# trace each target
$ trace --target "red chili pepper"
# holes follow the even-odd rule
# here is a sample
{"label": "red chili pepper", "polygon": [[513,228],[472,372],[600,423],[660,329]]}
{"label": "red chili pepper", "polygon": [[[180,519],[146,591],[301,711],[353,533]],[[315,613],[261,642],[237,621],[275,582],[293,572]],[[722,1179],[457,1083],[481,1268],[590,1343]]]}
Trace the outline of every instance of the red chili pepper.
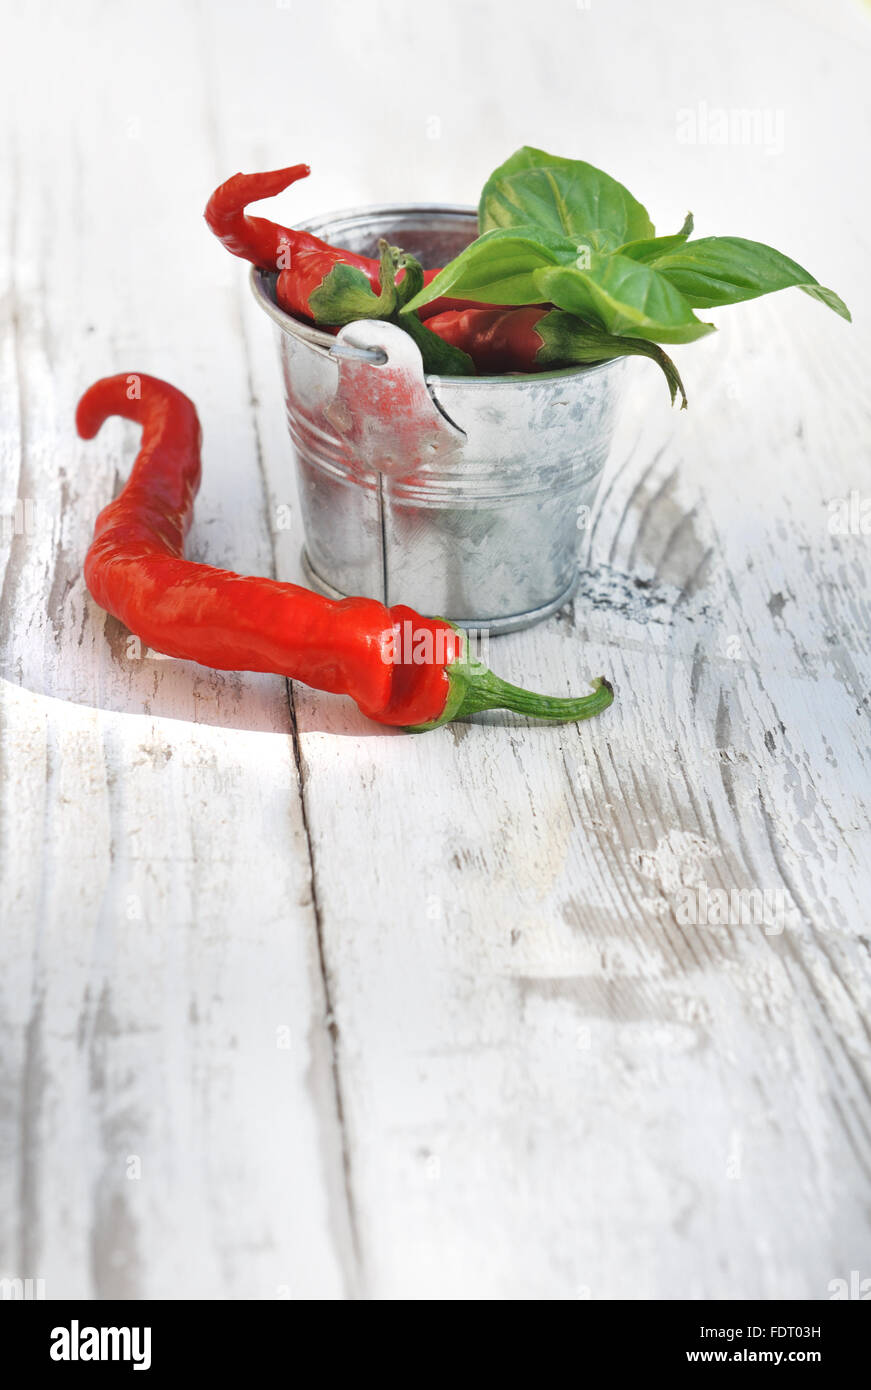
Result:
{"label": "red chili pepper", "polygon": [[[249,175],[237,173],[214,191],[205,208],[205,218],[211,230],[232,254],[248,260],[265,270],[277,270],[276,301],[286,312],[320,322],[309,301],[336,266],[350,266],[362,272],[376,296],[381,290],[381,262],[333,246],[309,233],[287,228],[270,220],[246,215],[247,204],[277,195],[295,181],[311,174],[309,165],[300,164],[283,169]],[[442,297],[425,306],[419,317],[426,318],[452,308],[466,305],[467,301]],[[424,271],[424,284],[428,284],[440,271],[440,267]]]}
{"label": "red chili pepper", "polygon": [[[290,230],[268,219],[247,215],[245,209],[248,203],[274,196],[299,179],[310,175],[310,167],[303,163],[274,171],[248,175],[237,173],[214,191],[207,203],[204,216],[213,233],[232,254],[248,260],[265,270],[277,269],[283,250],[306,243],[306,234]],[[326,243],[318,243],[316,238],[308,239],[324,247]]]}
{"label": "red chili pepper", "polygon": [[562,311],[545,306],[527,306],[515,308],[483,308],[467,307],[459,311],[443,312],[427,320],[427,328],[453,346],[467,352],[479,373],[498,375],[508,372],[531,373],[629,355],[640,355],[654,360],[665,373],[673,403],[677,390],[682,396],[682,408],[687,407],[686,395],[677,368],[661,347],[645,340],[609,335]]}
{"label": "red chili pepper", "polygon": [[535,328],[549,310],[538,305],[518,308],[471,308],[441,313],[428,320],[428,328],[453,346],[460,347],[470,355],[478,371],[495,375],[507,372],[533,372],[547,370],[547,364],[539,358],[545,344]]}
{"label": "red chili pepper", "polygon": [[108,416],[116,413],[144,426],[140,450],[122,494],[100,512],[85,563],[85,580],[94,599],[151,647],[165,654],[220,669],[275,672],[330,692],[350,694],[364,714],[381,723],[415,729],[430,728],[486,708],[505,708],[553,722],[568,722],[596,715],[613,701],[613,692],[604,678],[593,683],[595,694],[571,700],[535,695],[502,681],[469,655],[465,634],[442,619],[424,617],[402,604],[387,608],[374,600],[358,597],[332,601],[299,586],[258,577],[248,577],[183,559],[183,549],[201,476],[199,420],[192,402],[169,384],[143,374],[123,374],[97,381],[80,400],[75,419],[80,437],[92,439]]}

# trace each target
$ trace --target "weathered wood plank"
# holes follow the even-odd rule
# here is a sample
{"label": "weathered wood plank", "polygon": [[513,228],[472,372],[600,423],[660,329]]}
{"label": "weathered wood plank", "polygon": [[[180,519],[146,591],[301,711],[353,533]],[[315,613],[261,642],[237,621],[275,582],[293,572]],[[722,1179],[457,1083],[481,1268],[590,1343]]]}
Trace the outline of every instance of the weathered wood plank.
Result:
{"label": "weathered wood plank", "polygon": [[[650,370],[637,364],[573,612],[542,629],[493,643],[498,668],[539,688],[576,690],[601,669],[614,676],[620,702],[599,722],[573,730],[517,730],[499,716],[413,742],[373,731],[344,704],[297,691],[304,782],[351,1145],[351,1171],[368,1289],[382,1297],[827,1297],[829,1281],[868,1262],[868,894],[867,636],[861,616],[868,554],[859,539],[845,558],[826,532],[827,498],[867,484],[868,421],[860,375],[864,338],[797,295],[721,313],[722,339],[677,353],[693,397],[689,417],[669,416]],[[655,15],[635,13],[637,72],[648,129],[607,128],[609,70],[590,65],[582,94],[572,69],[571,108],[595,114],[597,162],[624,172],[631,187],[656,185],[678,223],[691,195],[702,229],[740,230],[787,246],[846,290],[858,317],[869,279],[858,241],[846,236],[833,260],[828,221],[810,215],[803,169],[828,159],[847,201],[864,120],[849,81],[841,107],[826,108],[820,85],[851,21],[838,12],[828,37],[810,14],[790,19],[801,63],[788,69],[777,58],[786,16],[754,17],[754,58],[724,19],[711,63],[711,17],[680,5],[684,71],[663,76]],[[785,117],[782,149],[686,147],[670,169],[660,151],[675,139],[675,108],[762,105]],[[476,125],[483,97],[457,80],[443,128],[442,161],[469,178],[451,123],[479,129],[474,155],[483,170],[531,133],[502,92]],[[768,894],[771,923],[741,923],[739,898],[726,925],[685,922],[686,908],[703,890]],[[267,335],[251,313],[262,419],[278,417]],[[534,139],[564,147],[568,68],[547,69],[554,116]],[[599,10],[580,17],[603,52],[626,19]],[[272,436],[264,458],[274,497],[286,487],[287,448]],[[370,173],[366,200],[395,196],[395,165]],[[430,173],[422,141],[408,196],[423,195]],[[518,33],[500,36],[500,69],[509,71]],[[295,536],[281,550],[281,573],[296,575]],[[348,45],[368,21],[343,12]]]}
{"label": "weathered wood plank", "polygon": [[[200,407],[206,439],[206,476],[190,546],[195,557],[269,573],[271,557],[236,297],[216,288],[201,216],[213,162],[194,10],[150,14],[94,9],[90,18],[56,9],[45,28],[28,11],[10,48],[40,52],[43,77],[71,102],[72,120],[57,121],[54,106],[42,106],[17,122],[10,174],[12,325],[0,392],[4,442],[1,500],[32,502],[33,527],[4,535],[0,838],[4,878],[5,963],[0,981],[7,1041],[2,1132],[3,1184],[0,1273],[43,1278],[50,1296],[335,1297],[355,1291],[355,1267],[309,862],[286,685],[281,679],[220,674],[145,654],[86,595],[80,569],[94,518],[126,473],[138,442],[136,428],[113,421],[93,444],[76,441],[72,416],[77,395],[98,375],[125,369],[152,371],[187,389]],[[161,98],[152,81],[159,56]],[[186,157],[174,157],[184,129]]]}
{"label": "weathered wood plank", "polygon": [[[425,39],[389,5],[317,7],[153,7],[20,11],[6,55],[38,51],[54,104],[32,102],[27,67],[15,61],[2,88],[15,99],[10,171],[14,330],[2,344],[0,500],[34,501],[33,529],[8,538],[3,553],[0,815],[7,953],[0,991],[8,1041],[0,1132],[0,1272],[47,1277],[50,1294],[439,1297],[826,1297],[830,1280],[867,1268],[869,1135],[868,536],[829,534],[830,499],[868,495],[867,252],[863,237],[867,27],[852,7],[790,1],[753,9],[751,47],[733,7],[719,15],[674,0],[667,25],[651,7],[545,5],[535,26],[500,6],[445,4]],[[579,690],[600,670],[613,675],[620,699],[602,720],[573,729],[523,729],[496,715],[416,740],[374,729],[345,701],[263,680],[132,656],[123,632],[89,603],[79,573],[93,518],[133,456],[132,427],[113,425],[86,447],[70,435],[75,396],[93,377],[129,366],[167,377],[194,396],[205,422],[207,471],[191,543],[195,557],[298,579],[299,526],[270,332],[248,297],[243,270],[207,237],[199,216],[211,184],[231,170],[307,158],[315,174],[281,203],[288,222],[324,207],[403,199],[474,200],[482,174],[522,141],[585,155],[645,194],[663,229],[693,206],[700,232],[731,231],[779,244],[846,295],[858,318],[852,330],[797,293],[720,313],[721,335],[676,355],[692,396],[688,416],[670,415],[654,369],[637,362],[572,610],[541,629],[492,643],[497,669],[540,689]],[[775,924],[684,920],[702,888],[770,894]],[[702,139],[716,110],[758,113],[756,143]],[[696,120],[695,143],[678,137],[681,110]]]}

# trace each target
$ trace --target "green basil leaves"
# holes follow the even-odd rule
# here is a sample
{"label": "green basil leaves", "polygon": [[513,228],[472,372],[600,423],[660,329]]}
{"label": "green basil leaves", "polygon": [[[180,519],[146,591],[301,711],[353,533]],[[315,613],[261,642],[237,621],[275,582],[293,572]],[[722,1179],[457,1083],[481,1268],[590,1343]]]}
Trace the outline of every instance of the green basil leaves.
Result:
{"label": "green basil leaves", "polygon": [[[660,271],[625,254],[594,252],[588,243],[575,243],[562,236],[546,233],[536,239],[535,227],[493,230],[478,238],[408,303],[411,311],[439,296],[503,305],[549,303],[582,318],[613,335],[633,336],[658,342],[683,344],[714,330],[697,318],[688,302]],[[671,244],[678,238],[663,238]]]}
{"label": "green basil leaves", "polygon": [[451,262],[419,293],[410,300],[405,308],[413,310],[435,298],[446,296],[501,305],[537,303],[542,297],[535,280],[537,271],[575,262],[578,253],[575,242],[532,226],[487,231]]}
{"label": "green basil leaves", "polygon": [[827,305],[848,321],[851,317],[846,305],[834,292],[823,287],[797,263],[762,243],[735,237],[711,237],[688,242],[660,252],[649,263],[666,276],[693,307],[707,308],[744,301],[791,286],[796,286]]}
{"label": "green basil leaves", "polygon": [[654,228],[645,208],[619,182],[585,162],[558,157],[524,146],[496,169],[484,185],[479,205],[479,226],[482,234],[492,229],[528,225],[576,241],[581,237],[596,251],[612,250],[625,242],[654,236]]}
{"label": "green basil leaves", "polygon": [[537,273],[538,298],[602,326],[609,334],[638,337],[651,341],[673,344],[690,342],[712,331],[714,326],[697,319],[689,303],[664,275],[650,266],[619,254],[606,255],[595,253],[586,267],[565,267]]}
{"label": "green basil leaves", "polygon": [[851,315],[842,300],[789,258],[760,243],[730,236],[690,240],[694,222],[690,213],[679,233],[659,238],[645,208],[620,183],[585,162],[563,159],[525,146],[497,169],[484,185],[479,208],[480,236],[404,306],[410,312],[443,295],[486,303],[512,305],[550,303],[611,334],[670,344],[690,342],[714,330],[693,311],[744,301],[794,285],[849,320]]}

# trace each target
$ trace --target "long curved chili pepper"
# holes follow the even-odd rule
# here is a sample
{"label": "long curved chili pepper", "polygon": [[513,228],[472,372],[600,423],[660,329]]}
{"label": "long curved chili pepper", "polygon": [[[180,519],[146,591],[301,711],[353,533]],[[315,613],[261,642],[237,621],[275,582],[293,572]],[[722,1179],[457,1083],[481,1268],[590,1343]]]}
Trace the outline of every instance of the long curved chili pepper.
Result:
{"label": "long curved chili pepper", "polygon": [[599,361],[627,355],[640,355],[654,360],[665,374],[673,403],[678,390],[682,398],[682,409],[687,407],[687,400],[682,381],[674,363],[658,345],[639,339],[611,335],[590,326],[571,314],[544,306],[527,306],[516,308],[467,308],[457,311],[443,312],[427,320],[427,328],[452,346],[466,352],[479,373],[496,375],[508,372],[534,373],[580,363]]}
{"label": "long curved chili pepper", "polygon": [[[336,266],[348,266],[360,271],[376,295],[381,291],[381,262],[332,246],[312,234],[288,228],[266,219],[248,215],[245,210],[248,204],[276,195],[311,172],[307,164],[300,164],[277,170],[251,174],[237,173],[215,190],[209,199],[204,214],[208,226],[230,252],[266,270],[277,270],[276,301],[286,312],[319,322],[327,322],[311,303],[313,297]],[[464,305],[468,302],[442,297],[423,307],[420,318]],[[439,272],[439,267],[424,271],[424,284],[428,284]]]}
{"label": "long curved chili pepper", "polygon": [[363,713],[377,722],[421,731],[486,708],[504,708],[553,722],[576,721],[597,714],[612,702],[614,692],[604,678],[594,682],[594,694],[572,700],[540,696],[507,684],[470,657],[465,634],[440,618],[427,618],[400,604],[387,608],[375,600],[358,597],[331,601],[300,586],[236,573],[183,559],[184,545],[201,476],[199,420],[192,402],[167,382],[133,372],[102,379],[85,392],[76,411],[79,436],[92,439],[108,416],[117,414],[143,425],[142,442],[129,479],[118,497],[100,512],[85,563],[85,582],[97,603],[124,623],[149,646],[168,655],[220,669],[275,672],[327,691],[351,695]]}

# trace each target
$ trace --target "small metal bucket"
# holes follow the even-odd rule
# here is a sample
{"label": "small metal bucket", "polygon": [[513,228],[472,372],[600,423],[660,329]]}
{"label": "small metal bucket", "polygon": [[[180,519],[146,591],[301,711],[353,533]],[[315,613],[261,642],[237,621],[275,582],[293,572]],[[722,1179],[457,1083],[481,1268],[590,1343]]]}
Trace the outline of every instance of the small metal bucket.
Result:
{"label": "small metal bucket", "polygon": [[[362,319],[334,336],[290,317],[276,306],[273,275],[252,270],[254,296],[277,325],[289,430],[296,457],[305,535],[303,566],[311,586],[331,596],[364,595],[497,634],[527,627],[550,615],[570,598],[576,583],[579,534],[594,500],[611,441],[622,361],[531,375],[472,377],[424,376],[419,349],[402,330],[386,322]],[[445,264],[478,234],[475,210],[438,204],[409,207],[379,206],[312,219],[303,228],[338,246],[373,257],[381,236],[429,266]]]}

